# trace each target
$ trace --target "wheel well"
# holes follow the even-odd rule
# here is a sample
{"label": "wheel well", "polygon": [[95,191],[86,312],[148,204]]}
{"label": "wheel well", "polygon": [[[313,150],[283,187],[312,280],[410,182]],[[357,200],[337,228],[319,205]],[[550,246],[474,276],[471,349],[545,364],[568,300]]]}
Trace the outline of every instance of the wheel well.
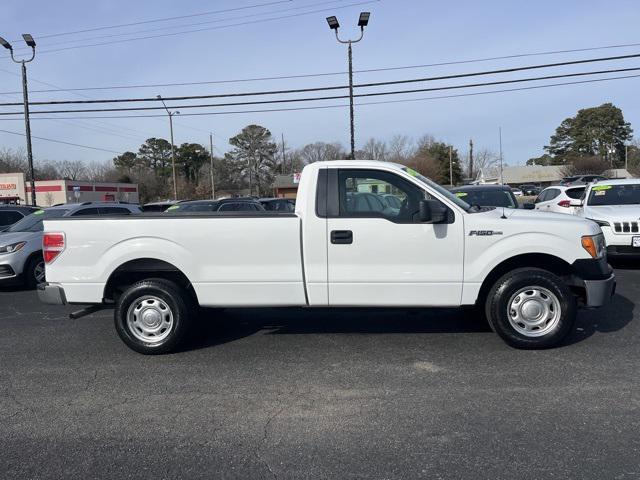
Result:
{"label": "wheel well", "polygon": [[103,297],[106,300],[116,301],[119,296],[129,287],[135,283],[142,280],[152,278],[161,278],[172,281],[183,288],[193,296],[194,300],[197,300],[195,293],[190,282],[184,273],[180,269],[169,263],[161,260],[150,258],[143,258],[130,261],[123,264],[113,271],[106,284]]}
{"label": "wheel well", "polygon": [[561,277],[565,277],[571,274],[571,265],[562,259],[549,254],[533,253],[528,254],[523,254],[512,257],[495,266],[483,282],[478,297],[477,302],[482,301],[487,295],[492,287],[499,278],[510,271],[520,268],[527,268],[525,267],[544,269]]}

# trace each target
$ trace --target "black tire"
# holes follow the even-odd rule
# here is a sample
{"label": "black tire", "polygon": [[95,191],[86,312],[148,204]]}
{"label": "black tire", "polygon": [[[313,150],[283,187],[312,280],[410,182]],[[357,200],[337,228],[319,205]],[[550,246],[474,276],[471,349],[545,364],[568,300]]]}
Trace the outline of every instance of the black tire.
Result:
{"label": "black tire", "polygon": [[[139,353],[151,355],[168,353],[177,350],[186,340],[191,330],[192,318],[193,311],[191,298],[188,293],[173,282],[163,279],[153,278],[140,281],[131,286],[118,298],[114,314],[115,327],[119,336],[128,347]],[[150,324],[159,318],[158,325],[148,325],[142,321],[146,314],[149,318]],[[150,333],[153,329],[156,333]]]}
{"label": "black tire", "polygon": [[44,276],[39,280],[37,273],[39,268],[44,269],[44,260],[42,256],[37,255],[29,259],[27,263],[23,272],[23,276],[24,282],[27,287],[31,289],[35,289],[39,283],[44,282]]}
{"label": "black tire", "polygon": [[[522,268],[511,271],[499,278],[489,292],[485,305],[486,317],[492,329],[508,344],[516,348],[531,349],[549,348],[560,343],[573,328],[577,311],[575,298],[568,286],[557,275],[545,270],[533,268]],[[533,308],[533,312],[546,302],[550,304],[547,311],[544,306],[539,317],[546,322],[525,333],[521,333],[532,326],[518,316],[522,311],[526,302]],[[535,305],[537,297],[543,298]]]}

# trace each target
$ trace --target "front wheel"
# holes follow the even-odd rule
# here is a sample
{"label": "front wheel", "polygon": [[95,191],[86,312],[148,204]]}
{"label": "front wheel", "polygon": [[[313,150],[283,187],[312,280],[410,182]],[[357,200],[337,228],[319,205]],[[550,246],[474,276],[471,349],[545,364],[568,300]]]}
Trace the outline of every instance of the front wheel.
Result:
{"label": "front wheel", "polygon": [[37,285],[45,281],[45,266],[44,259],[40,256],[33,256],[28,262],[25,267],[23,275],[24,275],[24,281],[27,287],[31,289],[36,289]]}
{"label": "front wheel", "polygon": [[523,268],[507,273],[498,280],[490,291],[486,301],[486,316],[492,328],[505,342],[514,347],[535,349],[552,347],[562,341],[572,329],[576,318],[576,302],[571,290],[559,277],[548,271],[534,268]]}
{"label": "front wheel", "polygon": [[189,298],[185,291],[173,282],[162,279],[149,279],[138,282],[127,289],[118,299],[114,314],[115,327],[118,334],[127,346],[137,352],[144,354],[159,354],[168,353],[178,348],[184,341],[189,333],[191,309],[185,299]]}

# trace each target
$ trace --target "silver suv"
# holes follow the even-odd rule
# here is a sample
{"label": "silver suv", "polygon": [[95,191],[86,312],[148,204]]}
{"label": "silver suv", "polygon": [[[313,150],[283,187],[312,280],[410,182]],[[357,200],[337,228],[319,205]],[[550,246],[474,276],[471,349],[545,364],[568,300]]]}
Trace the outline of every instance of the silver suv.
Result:
{"label": "silver suv", "polygon": [[125,215],[141,213],[139,206],[131,204],[110,202],[86,202],[79,204],[64,204],[36,211],[14,224],[6,230],[0,233],[0,285],[10,283],[22,283],[32,288],[44,281],[45,270],[42,252],[43,220],[58,217],[88,216]]}

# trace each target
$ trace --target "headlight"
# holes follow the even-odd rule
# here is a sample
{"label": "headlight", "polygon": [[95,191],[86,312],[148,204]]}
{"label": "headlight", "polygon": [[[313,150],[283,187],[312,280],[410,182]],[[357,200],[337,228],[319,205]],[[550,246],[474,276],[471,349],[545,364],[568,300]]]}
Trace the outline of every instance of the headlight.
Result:
{"label": "headlight", "polygon": [[603,226],[608,227],[610,227],[610,223],[606,221],[602,220],[592,219],[588,219],[596,223],[600,226],[603,227]]}
{"label": "headlight", "polygon": [[19,242],[13,244],[4,246],[0,246],[0,254],[7,254],[16,252],[22,249],[26,244],[26,242]]}
{"label": "headlight", "polygon": [[601,233],[596,235],[588,236],[582,236],[581,241],[582,247],[594,258],[601,258],[605,255],[606,251],[606,247],[604,237]]}

